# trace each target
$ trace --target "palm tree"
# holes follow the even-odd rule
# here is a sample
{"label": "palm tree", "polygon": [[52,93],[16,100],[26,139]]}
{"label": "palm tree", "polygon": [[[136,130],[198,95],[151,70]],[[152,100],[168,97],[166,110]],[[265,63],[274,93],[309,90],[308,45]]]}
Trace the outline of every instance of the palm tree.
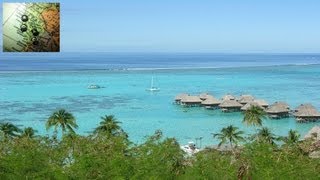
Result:
{"label": "palm tree", "polygon": [[253,136],[256,141],[258,142],[262,142],[266,143],[275,144],[275,140],[278,140],[278,138],[273,134],[269,128],[265,127],[262,127],[264,128],[258,130],[258,133]]}
{"label": "palm tree", "polygon": [[52,127],[54,127],[54,132],[56,136],[58,128],[59,127],[60,127],[62,131],[63,136],[65,132],[68,131],[71,133],[75,133],[74,128],[77,129],[78,127],[77,123],[76,125],[76,120],[74,116],[70,113],[68,112],[64,109],[60,109],[60,110],[54,112],[49,118],[46,124],[46,129],[48,130]]}
{"label": "palm tree", "polygon": [[216,136],[220,141],[219,145],[217,146],[220,146],[225,143],[229,142],[232,149],[233,149],[233,144],[237,144],[240,141],[244,141],[244,139],[241,135],[245,133],[242,131],[238,131],[238,128],[231,125],[221,129],[220,133],[214,134],[213,135],[214,139]]}
{"label": "palm tree", "polygon": [[22,131],[19,128],[11,123],[7,123],[9,122],[5,123],[1,123],[0,126],[0,130],[3,134],[5,139],[17,136],[19,135],[16,133],[19,133]]}
{"label": "palm tree", "polygon": [[262,120],[266,117],[266,113],[265,112],[261,107],[257,106],[252,106],[247,110],[245,112],[244,117],[242,122],[248,125],[258,126],[262,126]]}
{"label": "palm tree", "polygon": [[283,141],[288,144],[294,144],[298,142],[300,137],[300,133],[299,135],[298,131],[290,129],[288,133],[288,136],[283,138]]}
{"label": "palm tree", "polygon": [[33,138],[35,137],[35,134],[37,131],[30,127],[28,127],[24,129],[21,134],[20,137]]}
{"label": "palm tree", "polygon": [[99,126],[96,129],[95,127],[94,133],[106,133],[108,135],[113,135],[113,136],[118,134],[122,132],[123,132],[119,124],[122,122],[117,121],[117,119],[112,115],[106,115],[103,117],[101,117],[102,121],[101,121]]}

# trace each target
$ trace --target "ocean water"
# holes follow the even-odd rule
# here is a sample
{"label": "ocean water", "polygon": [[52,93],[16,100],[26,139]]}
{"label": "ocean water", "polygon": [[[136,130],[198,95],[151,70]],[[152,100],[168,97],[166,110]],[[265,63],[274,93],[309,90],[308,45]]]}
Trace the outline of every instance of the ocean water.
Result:
{"label": "ocean water", "polygon": [[320,63],[320,54],[223,54],[201,53],[80,53],[73,53],[69,52],[59,53],[0,53],[0,71],[11,70],[25,70],[29,71],[38,70],[87,70],[89,69],[112,70],[116,69],[121,70],[135,69],[174,68],[205,68],[238,67],[259,66],[282,65],[295,65],[318,64]]}
{"label": "ocean water", "polygon": [[[68,58],[57,58],[57,64],[53,65],[54,57],[33,57],[3,56],[0,62],[0,121],[9,121],[22,127],[27,126],[34,127],[41,134],[47,134],[45,123],[49,115],[58,108],[66,108],[74,114],[79,126],[78,133],[85,134],[92,131],[98,124],[101,116],[113,114],[122,123],[122,127],[127,131],[131,140],[136,143],[142,142],[147,135],[151,135],[155,130],[161,129],[167,137],[176,137],[180,143],[184,144],[199,137],[203,137],[202,145],[209,145],[216,144],[217,140],[213,139],[211,133],[216,133],[222,128],[231,124],[238,127],[248,135],[252,134],[255,130],[242,124],[243,115],[239,113],[223,113],[218,110],[209,110],[199,107],[186,108],[173,103],[174,98],[178,93],[185,92],[196,95],[202,92],[208,92],[219,98],[228,92],[238,96],[242,94],[251,94],[258,98],[263,98],[271,104],[276,101],[286,101],[293,108],[302,103],[310,102],[320,110],[320,74],[319,55],[274,55],[270,56],[262,55],[206,55],[178,56],[165,55],[159,56],[154,55],[112,56],[98,54],[94,56],[80,56],[76,59],[69,58],[74,62],[70,64]],[[290,129],[296,129],[303,135],[311,128],[320,122],[300,124],[296,122],[294,118],[287,118],[276,120],[266,119],[263,125],[271,128],[275,135],[286,135]],[[150,86],[151,77],[154,77],[155,85],[162,89],[158,92],[152,93],[145,90]],[[105,87],[101,89],[86,89],[89,84],[98,84]],[[153,56],[155,60],[150,62],[146,60]],[[96,58],[92,63],[89,58]],[[91,69],[105,69],[103,70],[89,70]]]}

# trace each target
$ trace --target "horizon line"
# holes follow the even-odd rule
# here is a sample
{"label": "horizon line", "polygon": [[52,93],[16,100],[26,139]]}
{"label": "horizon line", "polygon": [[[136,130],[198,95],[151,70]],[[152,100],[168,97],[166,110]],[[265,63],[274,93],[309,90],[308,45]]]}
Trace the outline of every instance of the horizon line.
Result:
{"label": "horizon line", "polygon": [[240,54],[262,54],[269,55],[267,54],[273,55],[292,54],[319,54],[320,56],[320,52],[215,52],[195,51],[69,51],[53,52],[55,53],[49,52],[6,52],[0,51],[0,54],[11,55],[34,55],[49,54],[78,53],[83,53],[81,54],[88,53],[113,53],[117,54],[126,53],[137,54],[141,53],[146,54],[222,54],[226,55],[231,54],[239,55]]}

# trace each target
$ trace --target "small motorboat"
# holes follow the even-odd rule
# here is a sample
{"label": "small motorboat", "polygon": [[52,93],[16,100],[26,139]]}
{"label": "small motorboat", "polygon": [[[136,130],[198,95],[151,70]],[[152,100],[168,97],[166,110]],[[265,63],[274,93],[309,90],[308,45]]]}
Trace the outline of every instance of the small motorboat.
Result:
{"label": "small motorboat", "polygon": [[189,155],[192,155],[200,151],[198,148],[197,149],[195,143],[191,141],[191,143],[190,141],[187,145],[181,146],[181,149]]}
{"label": "small motorboat", "polygon": [[97,85],[90,85],[86,88],[91,89],[98,89],[103,88],[101,86]]}

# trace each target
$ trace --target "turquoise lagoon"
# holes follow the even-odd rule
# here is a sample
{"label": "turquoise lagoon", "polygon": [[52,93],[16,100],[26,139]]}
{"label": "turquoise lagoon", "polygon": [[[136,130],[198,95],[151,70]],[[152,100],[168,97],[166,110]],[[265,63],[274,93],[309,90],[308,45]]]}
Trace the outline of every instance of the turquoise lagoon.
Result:
{"label": "turquoise lagoon", "polygon": [[[184,144],[199,137],[203,137],[202,144],[207,145],[217,144],[217,140],[213,139],[211,133],[216,133],[222,128],[231,124],[245,131],[248,136],[255,130],[242,124],[243,115],[239,113],[223,113],[218,110],[207,110],[201,107],[185,108],[174,104],[173,100],[176,94],[183,92],[198,94],[202,92],[208,92],[219,98],[226,93],[238,95],[249,93],[258,98],[266,99],[270,104],[276,101],[287,101],[293,109],[301,103],[310,102],[320,110],[320,65],[283,65],[281,66],[253,67],[221,68],[170,69],[136,70],[90,70],[68,71],[9,71],[0,73],[0,121],[8,121],[23,126],[30,126],[38,130],[39,134],[48,134],[45,130],[45,122],[50,114],[57,108],[66,108],[74,114],[79,125],[78,133],[83,134],[90,132],[98,125],[101,116],[113,114],[122,122],[122,126],[128,133],[131,140],[136,143],[142,142],[147,135],[151,135],[155,130],[160,129],[164,132],[165,136],[177,138],[180,143]],[[290,129],[296,129],[303,135],[313,126],[320,123],[313,123],[301,124],[296,122],[294,118],[287,118],[276,120],[266,119],[263,124],[271,129],[277,135],[286,135]],[[156,85],[162,89],[154,94],[146,91],[153,75]],[[98,84],[105,87],[101,89],[86,89],[89,84]]]}

